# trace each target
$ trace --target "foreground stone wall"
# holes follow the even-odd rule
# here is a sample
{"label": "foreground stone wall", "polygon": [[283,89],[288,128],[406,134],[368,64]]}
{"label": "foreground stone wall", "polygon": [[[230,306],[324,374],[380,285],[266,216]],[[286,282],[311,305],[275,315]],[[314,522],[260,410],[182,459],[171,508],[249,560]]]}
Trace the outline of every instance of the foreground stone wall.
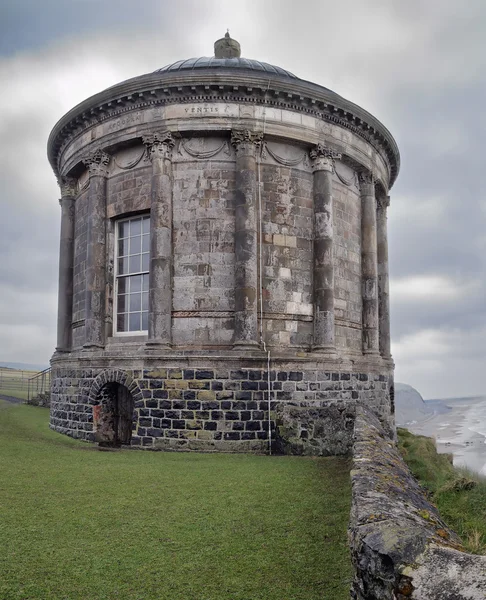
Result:
{"label": "foreground stone wall", "polygon": [[[153,449],[219,450],[237,452],[268,452],[269,421],[268,404],[268,371],[255,360],[252,368],[237,368],[242,360],[232,363],[206,360],[193,367],[181,368],[167,362],[166,366],[150,366],[139,360],[140,368],[133,369],[112,367],[106,368],[52,366],[51,427],[61,433],[89,441],[97,440],[93,407],[103,405],[103,386],[113,382],[125,386],[133,396],[134,406],[130,446]],[[351,430],[349,418],[357,401],[369,404],[387,420],[388,416],[390,378],[382,374],[301,370],[302,366],[282,363],[270,371],[270,427],[275,440],[275,411],[291,402],[293,411],[303,406],[311,411],[292,435],[294,445],[306,448],[298,453],[326,454],[346,454],[351,448]],[[327,425],[315,427],[315,411],[323,410]],[[337,432],[335,438],[328,438],[324,445],[313,441],[321,438],[324,430]]]}
{"label": "foreground stone wall", "polygon": [[352,474],[352,506],[349,533],[351,552],[355,573],[351,596],[356,600],[484,600],[486,596],[486,557],[463,553],[459,538],[442,521],[437,510],[426,498],[423,490],[412,476],[393,443],[374,414],[364,407],[358,407],[355,424],[354,459]]}

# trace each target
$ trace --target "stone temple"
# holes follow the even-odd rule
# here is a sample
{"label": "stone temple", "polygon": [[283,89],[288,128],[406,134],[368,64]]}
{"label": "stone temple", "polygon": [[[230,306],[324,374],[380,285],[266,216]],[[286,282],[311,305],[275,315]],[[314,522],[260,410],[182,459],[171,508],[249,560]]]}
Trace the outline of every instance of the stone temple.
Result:
{"label": "stone temple", "polygon": [[393,363],[390,353],[387,236],[388,193],[399,171],[399,153],[392,135],[374,116],[326,88],[304,80],[279,67],[240,57],[240,45],[227,35],[215,43],[215,57],[183,60],[108,88],[77,105],[56,124],[48,141],[48,155],[61,189],[61,230],[57,348],[52,358],[51,428],[71,436],[108,445],[164,449],[258,452],[285,451],[324,454],[348,452],[357,402],[370,406],[387,426],[393,423]]}

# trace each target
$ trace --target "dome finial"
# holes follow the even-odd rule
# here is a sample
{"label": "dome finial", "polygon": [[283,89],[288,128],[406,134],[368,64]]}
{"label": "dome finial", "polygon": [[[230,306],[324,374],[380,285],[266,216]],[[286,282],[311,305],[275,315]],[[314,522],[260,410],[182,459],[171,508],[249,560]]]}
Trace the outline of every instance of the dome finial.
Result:
{"label": "dome finial", "polygon": [[240,44],[235,40],[231,38],[229,32],[228,28],[225,36],[215,42],[214,47],[215,58],[239,58],[241,54]]}

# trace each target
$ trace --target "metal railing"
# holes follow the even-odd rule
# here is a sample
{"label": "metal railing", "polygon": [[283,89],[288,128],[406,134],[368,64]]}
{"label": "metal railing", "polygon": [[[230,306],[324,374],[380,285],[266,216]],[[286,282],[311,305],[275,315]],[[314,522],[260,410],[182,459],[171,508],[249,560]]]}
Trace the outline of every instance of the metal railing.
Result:
{"label": "metal railing", "polygon": [[51,370],[52,369],[48,368],[28,379],[27,398],[28,401],[37,396],[46,392],[50,392],[51,376]]}

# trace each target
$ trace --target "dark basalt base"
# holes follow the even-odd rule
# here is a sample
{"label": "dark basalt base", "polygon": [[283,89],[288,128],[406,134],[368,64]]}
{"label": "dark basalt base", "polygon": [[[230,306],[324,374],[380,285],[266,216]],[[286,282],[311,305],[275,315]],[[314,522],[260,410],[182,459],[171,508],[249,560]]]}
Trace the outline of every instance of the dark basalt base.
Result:
{"label": "dark basalt base", "polygon": [[273,443],[273,451],[302,454],[347,454],[351,446],[353,413],[356,402],[363,402],[372,408],[385,422],[389,422],[389,393],[393,377],[387,374],[340,372],[313,370],[282,369],[271,370],[269,378],[265,360],[261,362],[261,368],[221,369],[221,361],[207,361],[207,366],[194,368],[167,367],[139,369],[76,367],[53,366],[50,428],[73,437],[114,446],[121,445],[147,449],[246,452],[268,452],[270,435]]}

